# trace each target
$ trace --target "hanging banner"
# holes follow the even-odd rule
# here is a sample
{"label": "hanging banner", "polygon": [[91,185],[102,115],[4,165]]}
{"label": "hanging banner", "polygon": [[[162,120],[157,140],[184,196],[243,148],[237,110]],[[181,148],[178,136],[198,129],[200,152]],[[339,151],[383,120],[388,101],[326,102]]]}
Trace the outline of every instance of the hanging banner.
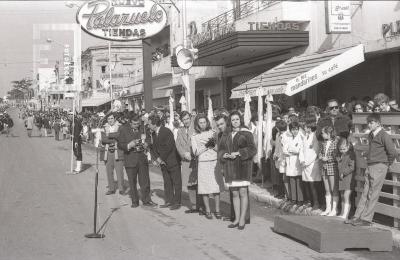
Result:
{"label": "hanging banner", "polygon": [[167,20],[167,14],[162,6],[151,0],[96,0],[86,2],[80,7],[75,18],[84,31],[95,37],[107,40],[116,41],[132,41],[139,40],[150,37],[160,32],[166,26]]}
{"label": "hanging banner", "polygon": [[351,33],[351,1],[326,1],[326,25],[327,33]]}

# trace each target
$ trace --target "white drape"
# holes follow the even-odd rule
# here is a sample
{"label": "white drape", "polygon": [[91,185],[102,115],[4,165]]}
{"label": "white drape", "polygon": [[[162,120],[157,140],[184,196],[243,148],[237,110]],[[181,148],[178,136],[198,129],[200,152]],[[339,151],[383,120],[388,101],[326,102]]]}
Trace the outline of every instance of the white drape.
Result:
{"label": "white drape", "polygon": [[246,94],[244,97],[245,105],[244,118],[244,122],[246,126],[250,126],[251,117],[251,113],[250,104],[251,98],[249,94]]}
{"label": "white drape", "polygon": [[266,116],[265,120],[266,122],[266,126],[264,130],[264,149],[266,158],[268,158],[269,157],[271,152],[272,152],[272,145],[271,141],[272,137],[272,127],[273,129],[272,120],[272,108],[271,101],[273,101],[273,98],[271,94],[268,94],[265,99],[265,102],[267,106],[266,109]]}

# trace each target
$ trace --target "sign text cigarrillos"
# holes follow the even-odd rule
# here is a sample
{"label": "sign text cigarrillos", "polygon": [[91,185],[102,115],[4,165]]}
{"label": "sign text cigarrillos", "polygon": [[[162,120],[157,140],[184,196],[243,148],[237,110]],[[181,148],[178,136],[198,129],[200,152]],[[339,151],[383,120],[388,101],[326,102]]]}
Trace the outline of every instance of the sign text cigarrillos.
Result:
{"label": "sign text cigarrillos", "polygon": [[162,30],[165,26],[167,22],[167,14],[163,8],[158,4],[151,0],[96,0],[90,1],[83,4],[78,11],[76,19],[84,31],[96,37],[108,40],[117,41],[134,41],[153,36]]}

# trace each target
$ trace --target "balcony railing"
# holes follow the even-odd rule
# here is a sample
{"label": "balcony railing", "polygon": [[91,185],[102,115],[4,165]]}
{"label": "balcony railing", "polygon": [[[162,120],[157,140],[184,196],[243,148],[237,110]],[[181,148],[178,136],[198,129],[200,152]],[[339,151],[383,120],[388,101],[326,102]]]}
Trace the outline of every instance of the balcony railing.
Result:
{"label": "balcony railing", "polygon": [[256,13],[273,5],[282,1],[260,0],[252,0],[245,3],[236,8],[226,12],[202,24],[202,32],[209,31],[213,31],[217,30],[218,31],[223,28],[231,24],[240,19],[242,19],[252,14]]}

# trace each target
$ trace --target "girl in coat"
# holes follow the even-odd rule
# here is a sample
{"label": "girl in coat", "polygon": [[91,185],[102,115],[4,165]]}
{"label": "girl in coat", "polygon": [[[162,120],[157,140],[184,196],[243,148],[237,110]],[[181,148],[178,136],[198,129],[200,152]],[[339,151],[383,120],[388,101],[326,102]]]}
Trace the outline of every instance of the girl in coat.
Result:
{"label": "girl in coat", "polygon": [[305,131],[305,135],[303,139],[302,148],[299,155],[300,162],[302,166],[302,176],[304,192],[305,196],[307,199],[306,206],[308,207],[312,205],[312,210],[318,210],[319,206],[317,188],[318,183],[321,181],[320,166],[318,158],[319,148],[319,143],[315,134],[316,128],[316,121],[315,117],[306,118]]}
{"label": "girl in coat", "polygon": [[336,216],[337,212],[336,210],[338,201],[338,165],[336,160],[337,154],[337,141],[336,134],[332,126],[324,126],[321,131],[323,142],[319,154],[319,158],[322,164],[322,176],[324,184],[325,190],[326,207],[325,211],[320,214],[323,216]]}
{"label": "girl in coat", "polygon": [[339,179],[339,190],[341,194],[342,204],[342,211],[340,217],[344,219],[348,219],[349,212],[351,207],[350,198],[352,191],[354,188],[354,178],[353,174],[355,169],[355,157],[350,141],[345,138],[341,138],[338,143],[339,155],[337,159],[338,163]]}
{"label": "girl in coat", "polygon": [[289,128],[288,137],[284,139],[282,152],[286,157],[286,175],[289,179],[290,186],[295,188],[291,191],[292,195],[291,201],[299,205],[303,205],[303,199],[301,178],[302,174],[300,162],[299,158],[299,154],[302,147],[302,136],[299,132],[300,129],[298,121],[294,121],[289,124]]}
{"label": "girl in coat", "polygon": [[234,228],[238,227],[239,230],[243,230],[245,226],[245,220],[249,202],[248,193],[248,189],[252,172],[253,162],[253,157],[257,154],[257,149],[255,145],[253,136],[244,125],[244,121],[239,112],[235,111],[230,114],[231,131],[225,138],[220,140],[220,147],[218,153],[218,155],[224,168],[224,174],[227,185],[232,192],[235,217],[234,222],[227,227],[230,228]]}

